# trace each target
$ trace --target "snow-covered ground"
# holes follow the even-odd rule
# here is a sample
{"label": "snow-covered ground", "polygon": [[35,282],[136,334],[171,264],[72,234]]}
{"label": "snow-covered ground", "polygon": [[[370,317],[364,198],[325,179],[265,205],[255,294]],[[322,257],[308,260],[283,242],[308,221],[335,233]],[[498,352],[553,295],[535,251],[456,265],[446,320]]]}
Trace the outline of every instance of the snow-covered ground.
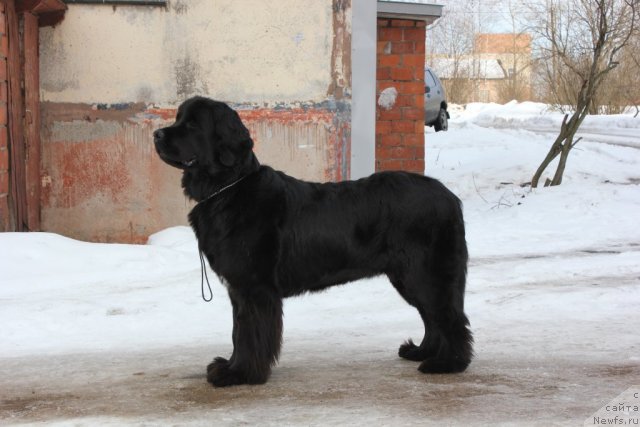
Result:
{"label": "snow-covered ground", "polygon": [[471,256],[466,307],[475,336],[477,356],[467,372],[459,375],[429,376],[418,373],[416,364],[398,359],[396,352],[403,339],[423,336],[417,312],[403,302],[384,277],[364,281],[285,301],[284,351],[269,383],[261,387],[209,388],[203,370],[212,357],[230,354],[231,311],[226,292],[211,273],[214,299],[208,304],[201,301],[199,260],[192,231],[178,226],[154,235],[145,246],[83,243],[49,233],[0,233],[0,423],[44,422],[74,425],[112,424],[277,425],[316,425],[581,424],[610,400],[640,380],[640,119],[629,115],[587,118],[580,143],[571,154],[562,187],[531,189],[526,185],[550,144],[563,116],[538,103],[506,104],[474,104],[453,110],[448,133],[426,130],[427,174],[440,179],[464,200],[468,242]]}

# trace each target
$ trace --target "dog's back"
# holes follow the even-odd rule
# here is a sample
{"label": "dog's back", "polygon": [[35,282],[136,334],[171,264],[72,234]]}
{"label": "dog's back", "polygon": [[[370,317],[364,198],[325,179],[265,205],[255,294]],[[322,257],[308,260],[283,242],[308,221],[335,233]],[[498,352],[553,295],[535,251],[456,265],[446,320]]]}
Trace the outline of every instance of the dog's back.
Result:
{"label": "dog's back", "polygon": [[[279,265],[278,270],[279,283],[285,295],[315,290],[365,277],[393,273],[398,265],[406,263],[407,253],[417,253],[409,258],[421,256],[426,264],[430,257],[437,263],[462,269],[466,269],[466,247],[461,206],[458,198],[435,179],[404,172],[382,172],[360,180],[321,184],[304,182],[279,173],[279,178],[286,182],[283,188],[286,207],[282,210]],[[449,253],[443,259],[434,252]]]}

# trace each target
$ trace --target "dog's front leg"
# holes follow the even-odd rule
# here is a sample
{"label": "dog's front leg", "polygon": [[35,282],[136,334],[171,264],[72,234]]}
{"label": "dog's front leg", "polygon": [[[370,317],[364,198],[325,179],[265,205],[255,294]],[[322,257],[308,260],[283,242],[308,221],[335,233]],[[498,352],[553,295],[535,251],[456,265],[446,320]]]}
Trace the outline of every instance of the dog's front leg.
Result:
{"label": "dog's front leg", "polygon": [[208,366],[207,379],[212,385],[220,387],[241,384],[261,384],[266,382],[271,372],[271,368],[277,361],[281,345],[282,335],[282,301],[280,297],[266,290],[246,292],[240,292],[230,287],[229,294],[232,301],[234,315],[233,338],[234,349],[230,360],[217,358]]}

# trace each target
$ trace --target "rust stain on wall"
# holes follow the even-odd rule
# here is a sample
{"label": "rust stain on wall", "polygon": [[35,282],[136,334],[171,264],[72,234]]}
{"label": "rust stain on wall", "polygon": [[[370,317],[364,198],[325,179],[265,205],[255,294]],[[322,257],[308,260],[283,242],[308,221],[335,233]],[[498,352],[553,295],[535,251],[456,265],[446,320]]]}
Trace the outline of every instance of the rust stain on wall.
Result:
{"label": "rust stain on wall", "polygon": [[177,109],[165,108],[150,108],[146,110],[147,114],[151,117],[156,117],[168,121],[173,121],[176,115]]}
{"label": "rust stain on wall", "polygon": [[277,169],[284,170],[291,175],[304,179],[313,180],[323,179],[329,163],[328,148],[331,139],[333,114],[323,110],[309,110],[295,109],[286,111],[260,110],[239,111],[240,116],[252,135],[255,145],[254,150],[260,161]]}
{"label": "rust stain on wall", "polygon": [[318,109],[296,108],[286,111],[265,109],[239,111],[239,114],[249,129],[256,145],[256,153],[262,162],[282,170],[298,178],[316,181],[338,181],[348,178],[347,163],[349,148],[348,138],[351,124],[345,117],[351,117],[338,107]]}
{"label": "rust stain on wall", "polygon": [[49,206],[65,208],[71,208],[93,197],[101,197],[114,204],[122,203],[121,197],[130,185],[132,176],[127,172],[124,146],[109,140],[96,140],[85,143],[65,142],[58,144],[56,150],[52,152],[51,162],[56,165],[58,173],[49,176],[58,178],[51,181],[57,188],[52,189],[53,193],[57,193],[61,196],[47,201]]}
{"label": "rust stain on wall", "polygon": [[[159,160],[152,143],[152,131],[173,122],[176,109],[145,108],[137,104],[122,105],[115,109],[84,105],[44,103],[42,135],[43,146],[42,207],[43,229],[83,240],[107,242],[145,242],[149,235],[161,229],[186,223],[186,216],[192,205],[183,194],[180,185],[180,171],[167,166]],[[283,170],[292,175],[307,180],[339,180],[344,178],[345,140],[349,127],[345,112],[331,104],[318,106],[262,108],[235,106],[255,141],[255,150],[261,162]]]}
{"label": "rust stain on wall", "polygon": [[261,109],[239,109],[238,112],[243,121],[265,121],[285,123],[296,122],[316,122],[321,121],[326,122],[330,122],[333,115],[331,111],[319,109],[301,108],[294,108],[285,110]]}
{"label": "rust stain on wall", "polygon": [[346,97],[350,98],[351,84],[351,33],[346,24],[351,21],[349,14],[351,7],[351,0],[333,0],[333,36],[331,60],[331,71],[332,79],[326,94],[337,100],[340,100]]}
{"label": "rust stain on wall", "polygon": [[41,105],[42,120],[46,130],[46,126],[58,121],[67,121],[84,120],[90,122],[94,122],[97,120],[105,120],[124,121],[138,113],[144,112],[147,108],[144,103],[99,104],[71,103],[58,103],[43,101]]}
{"label": "rust stain on wall", "polygon": [[332,78],[326,94],[335,102],[338,107],[334,116],[332,125],[334,129],[329,145],[330,165],[325,175],[326,180],[337,181],[350,178],[351,140],[351,79],[352,75],[351,46],[351,31],[348,25],[351,21],[351,0],[333,0],[333,37],[331,61],[331,74]]}
{"label": "rust stain on wall", "polygon": [[[139,120],[138,115],[146,115],[145,109],[132,103],[109,107],[46,103],[43,107],[42,149],[42,215],[43,229],[83,240],[106,242],[145,242],[150,234],[168,226],[185,223],[187,207],[180,188],[179,174],[167,169],[162,177],[155,172],[161,164],[152,146],[152,132],[162,120]],[[157,194],[162,194],[162,200],[157,200]]]}

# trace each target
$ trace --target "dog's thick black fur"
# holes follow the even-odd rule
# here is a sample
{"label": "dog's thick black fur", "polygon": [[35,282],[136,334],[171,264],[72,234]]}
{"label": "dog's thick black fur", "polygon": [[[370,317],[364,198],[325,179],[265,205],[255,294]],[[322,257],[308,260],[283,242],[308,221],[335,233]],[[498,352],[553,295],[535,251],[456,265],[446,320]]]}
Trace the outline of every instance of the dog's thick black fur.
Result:
{"label": "dog's thick black fur", "polygon": [[234,349],[230,359],[216,358],[208,367],[207,381],[216,386],[265,383],[278,358],[282,336],[282,299],[363,278],[386,274],[401,296],[418,310],[425,326],[425,334],[419,346],[409,340],[399,347],[399,356],[421,362],[419,370],[426,373],[460,372],[466,369],[472,359],[472,336],[463,310],[467,260],[464,224],[460,201],[437,180],[406,172],[381,172],[361,180],[336,183],[312,183],[299,180],[260,164],[252,151],[253,143],[237,113],[224,103],[194,96],[179,107],[174,125],[153,132],[156,150],[165,163],[183,170],[182,184],[186,195],[198,203],[188,216],[201,248],[213,269],[227,286],[233,309],[234,323],[232,337]]}

